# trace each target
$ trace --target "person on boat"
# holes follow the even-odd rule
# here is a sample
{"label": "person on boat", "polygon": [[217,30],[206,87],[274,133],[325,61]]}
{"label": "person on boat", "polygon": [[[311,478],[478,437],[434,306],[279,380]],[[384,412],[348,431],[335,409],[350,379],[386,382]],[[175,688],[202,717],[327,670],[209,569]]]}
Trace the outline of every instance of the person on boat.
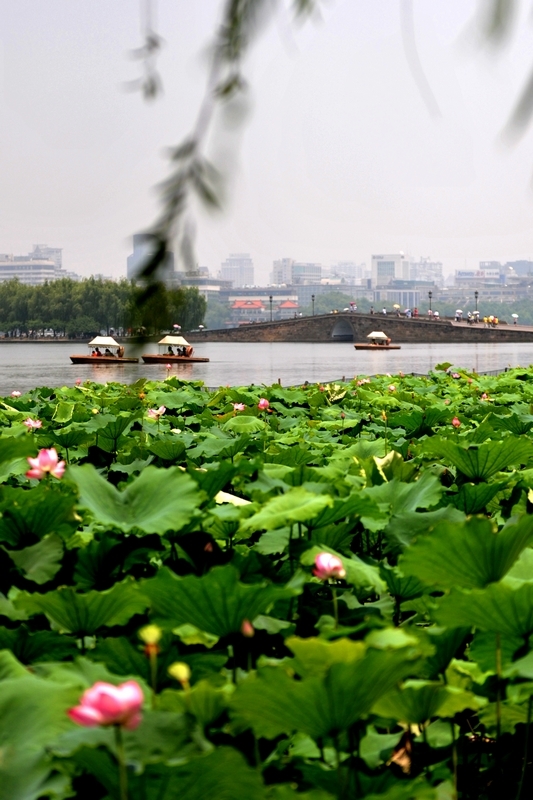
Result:
{"label": "person on boat", "polygon": [[98,347],[96,347],[94,353],[94,355],[98,357],[102,356],[102,354]]}
{"label": "person on boat", "polygon": [[93,349],[91,353],[92,358],[93,357],[96,357],[97,354],[95,350]]}
{"label": "person on boat", "polygon": [[169,345],[167,349],[167,354],[170,355],[174,355],[174,350],[173,352],[172,346]]}
{"label": "person on boat", "polygon": [[374,308],[372,305],[370,308],[370,314],[373,315],[374,315],[375,311],[374,312]]}
{"label": "person on boat", "polygon": [[118,348],[117,355],[118,358],[122,358],[124,357],[124,353],[125,351],[123,346],[122,346]]}
{"label": "person on boat", "polygon": [[387,310],[384,306],[381,313],[386,316],[387,314]]}
{"label": "person on boat", "polygon": [[109,348],[106,348],[104,352],[104,355],[107,356],[111,356],[113,355]]}
{"label": "person on boat", "polygon": [[391,343],[391,338],[387,338],[386,341],[386,346],[389,346]]}

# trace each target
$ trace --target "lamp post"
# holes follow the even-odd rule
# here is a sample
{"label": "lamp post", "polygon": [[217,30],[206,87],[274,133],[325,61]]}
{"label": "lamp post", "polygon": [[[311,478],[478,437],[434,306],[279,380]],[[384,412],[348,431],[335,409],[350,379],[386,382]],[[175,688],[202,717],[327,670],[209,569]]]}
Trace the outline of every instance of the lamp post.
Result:
{"label": "lamp post", "polygon": [[430,313],[432,310],[432,298],[433,294],[432,291],[429,291],[428,293],[429,303],[429,307]]}
{"label": "lamp post", "polygon": [[312,314],[314,317],[315,313],[315,295],[313,294],[311,295],[312,307]]}
{"label": "lamp post", "polygon": [[273,308],[272,310],[273,296],[271,295],[269,296],[270,310],[270,322],[274,321],[273,320]]}
{"label": "lamp post", "polygon": [[478,299],[479,293],[476,289],[474,293],[475,303],[475,309],[477,312],[478,308]]}

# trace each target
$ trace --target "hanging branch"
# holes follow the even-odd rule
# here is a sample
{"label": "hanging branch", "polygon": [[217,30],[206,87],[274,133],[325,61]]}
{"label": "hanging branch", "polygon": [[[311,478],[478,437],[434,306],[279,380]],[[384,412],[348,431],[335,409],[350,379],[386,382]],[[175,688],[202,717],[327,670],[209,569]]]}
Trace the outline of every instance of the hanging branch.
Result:
{"label": "hanging branch", "polygon": [[[195,197],[207,208],[221,208],[222,176],[205,155],[206,142],[216,110],[246,90],[246,83],[242,71],[242,64],[252,42],[274,5],[274,0],[226,0],[221,18],[211,47],[210,66],[205,92],[193,129],[171,153],[171,173],[161,186],[161,212],[154,224],[144,236],[151,245],[152,252],[140,271],[140,277],[146,285],[140,300],[141,304],[154,294],[157,269],[165,263],[173,243],[177,241],[179,255],[188,272],[194,269],[193,223],[189,213],[191,199]],[[291,0],[296,16],[308,15],[315,10],[319,0]]]}

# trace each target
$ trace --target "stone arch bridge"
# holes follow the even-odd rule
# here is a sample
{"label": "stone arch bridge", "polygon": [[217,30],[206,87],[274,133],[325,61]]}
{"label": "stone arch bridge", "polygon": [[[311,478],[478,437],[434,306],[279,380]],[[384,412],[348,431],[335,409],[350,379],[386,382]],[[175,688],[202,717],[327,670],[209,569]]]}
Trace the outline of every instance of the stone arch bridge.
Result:
{"label": "stone arch bridge", "polygon": [[410,319],[388,315],[344,312],[340,313],[302,317],[281,321],[266,322],[246,325],[236,328],[208,331],[186,335],[191,342],[209,341],[232,342],[365,342],[368,334],[374,330],[384,331],[394,343],[438,343],[509,342],[533,342],[533,326],[501,324],[496,328],[485,328],[482,322],[470,325],[465,322],[459,323],[449,320],[434,321],[426,318]]}

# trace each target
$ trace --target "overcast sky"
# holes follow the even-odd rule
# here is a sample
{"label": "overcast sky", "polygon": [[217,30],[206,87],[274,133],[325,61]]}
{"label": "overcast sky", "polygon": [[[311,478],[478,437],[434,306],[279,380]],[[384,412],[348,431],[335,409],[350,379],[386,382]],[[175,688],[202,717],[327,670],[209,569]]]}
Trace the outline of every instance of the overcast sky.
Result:
{"label": "overcast sky", "polygon": [[[420,61],[442,115],[436,119],[429,114],[407,64],[401,40],[400,0],[328,0],[320,22],[307,22],[304,28],[291,26],[290,15],[280,12],[259,38],[244,69],[250,83],[249,110],[243,127],[232,139],[235,161],[225,212],[212,217],[200,213],[197,228],[197,259],[215,273],[229,252],[250,252],[256,267],[256,281],[267,282],[273,259],[285,256],[328,265],[342,259],[369,263],[371,253],[405,251],[414,257],[427,256],[443,261],[446,270],[476,266],[480,260],[510,260],[533,257],[533,128],[512,149],[502,146],[498,137],[532,66],[533,25],[526,0],[510,46],[498,53],[476,44],[472,23],[478,5],[472,0],[413,0],[415,28]],[[86,275],[99,272],[117,277],[124,275],[132,234],[149,226],[157,211],[157,184],[167,173],[166,148],[178,143],[192,125],[203,93],[207,66],[205,52],[221,8],[221,0],[158,0],[157,29],[166,42],[158,64],[165,92],[155,103],[146,104],[139,94],[126,92],[123,84],[139,75],[140,65],[127,55],[141,41],[137,0],[7,0],[0,4],[0,252],[26,253],[37,242],[64,248],[64,266]]]}

